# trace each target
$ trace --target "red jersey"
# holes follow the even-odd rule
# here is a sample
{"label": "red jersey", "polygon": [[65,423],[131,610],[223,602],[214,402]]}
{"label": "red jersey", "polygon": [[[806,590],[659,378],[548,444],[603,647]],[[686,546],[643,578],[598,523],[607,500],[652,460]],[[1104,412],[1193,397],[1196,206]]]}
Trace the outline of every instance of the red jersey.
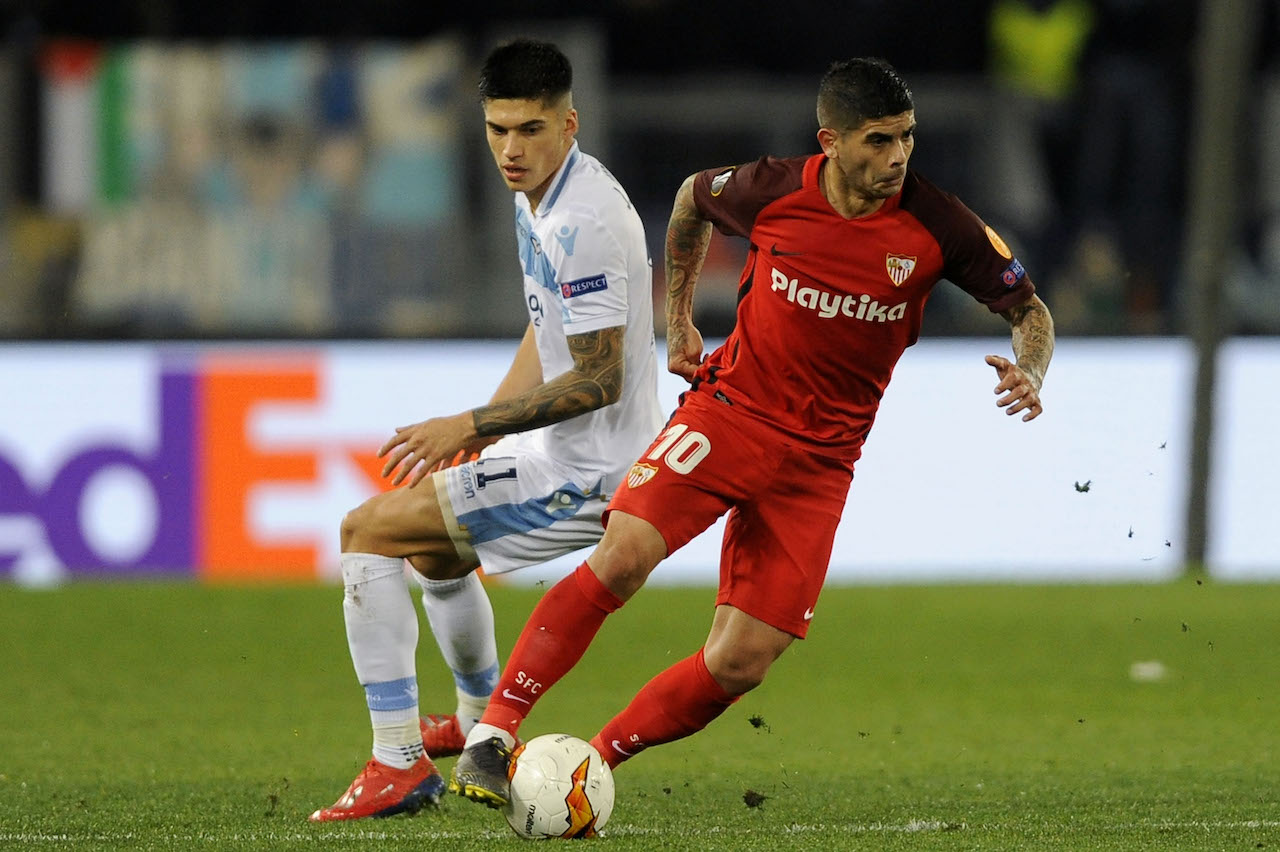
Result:
{"label": "red jersey", "polygon": [[697,371],[692,391],[712,394],[749,416],[771,423],[791,440],[821,452],[856,460],[895,366],[905,349],[918,339],[925,303],[935,283],[946,277],[996,313],[1027,301],[1035,287],[1001,238],[961,202],[909,169],[902,189],[870,216],[845,220],[825,198],[819,186],[819,172],[827,157],[820,155],[783,159],[767,157],[737,168],[701,171],[694,182],[694,200],[701,214],[725,234],[749,238],[750,248],[741,277],[735,329]]}

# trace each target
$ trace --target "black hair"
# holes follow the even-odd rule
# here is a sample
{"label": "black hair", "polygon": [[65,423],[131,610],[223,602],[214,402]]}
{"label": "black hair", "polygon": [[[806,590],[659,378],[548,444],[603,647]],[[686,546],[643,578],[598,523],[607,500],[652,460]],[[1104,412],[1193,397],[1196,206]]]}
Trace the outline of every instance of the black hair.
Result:
{"label": "black hair", "polygon": [[539,100],[546,104],[569,93],[572,85],[572,67],[567,57],[552,43],[527,39],[518,39],[494,49],[486,59],[480,71],[479,92],[482,101],[497,99]]}
{"label": "black hair", "polygon": [[854,58],[833,63],[822,78],[817,99],[817,113],[820,126],[840,132],[859,127],[867,120],[896,115],[914,109],[912,94],[905,81],[886,60],[875,58]]}

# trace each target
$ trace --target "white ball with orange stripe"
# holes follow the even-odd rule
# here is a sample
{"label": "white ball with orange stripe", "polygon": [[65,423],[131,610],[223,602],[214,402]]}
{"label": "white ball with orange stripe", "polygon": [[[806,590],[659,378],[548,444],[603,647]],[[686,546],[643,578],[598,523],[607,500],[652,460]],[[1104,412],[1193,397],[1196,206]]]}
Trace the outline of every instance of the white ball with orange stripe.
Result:
{"label": "white ball with orange stripe", "polygon": [[526,838],[580,838],[594,836],[607,822],[613,809],[615,788],[611,770],[594,748],[586,741],[568,734],[541,734],[515,750],[510,779],[510,800],[503,812],[515,833]]}

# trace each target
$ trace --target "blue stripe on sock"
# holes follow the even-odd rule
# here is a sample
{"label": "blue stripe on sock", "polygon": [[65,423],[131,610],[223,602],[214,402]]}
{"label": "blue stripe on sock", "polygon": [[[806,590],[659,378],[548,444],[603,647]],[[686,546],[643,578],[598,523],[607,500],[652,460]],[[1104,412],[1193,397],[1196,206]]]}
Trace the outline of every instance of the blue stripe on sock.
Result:
{"label": "blue stripe on sock", "polygon": [[464,673],[453,670],[454,681],[458,688],[470,695],[480,697],[487,697],[492,693],[498,682],[500,672],[499,667],[496,663],[489,668],[480,672]]}
{"label": "blue stripe on sock", "polygon": [[418,691],[415,676],[390,681],[364,684],[367,703],[370,710],[383,711],[403,710],[415,707],[418,702]]}

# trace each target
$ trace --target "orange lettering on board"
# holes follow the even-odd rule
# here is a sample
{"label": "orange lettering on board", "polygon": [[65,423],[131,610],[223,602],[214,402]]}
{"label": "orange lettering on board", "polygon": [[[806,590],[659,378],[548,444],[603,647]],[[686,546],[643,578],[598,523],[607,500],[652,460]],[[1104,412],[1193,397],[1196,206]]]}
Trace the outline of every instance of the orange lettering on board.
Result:
{"label": "orange lettering on board", "polygon": [[320,557],[314,543],[264,544],[252,533],[248,499],[254,486],[260,483],[316,483],[319,465],[314,453],[261,451],[254,444],[249,433],[250,417],[256,407],[266,402],[314,402],[317,397],[317,367],[307,358],[291,363],[273,359],[269,370],[254,366],[263,359],[239,356],[210,358],[201,363],[199,393],[200,453],[199,471],[200,541],[199,575],[217,581],[314,580]]}
{"label": "orange lettering on board", "polygon": [[369,484],[379,491],[389,491],[395,487],[391,484],[391,479],[382,477],[381,472],[387,460],[376,456],[377,447],[370,449],[363,449],[347,448],[346,453],[347,458],[354,464],[367,476]]}

